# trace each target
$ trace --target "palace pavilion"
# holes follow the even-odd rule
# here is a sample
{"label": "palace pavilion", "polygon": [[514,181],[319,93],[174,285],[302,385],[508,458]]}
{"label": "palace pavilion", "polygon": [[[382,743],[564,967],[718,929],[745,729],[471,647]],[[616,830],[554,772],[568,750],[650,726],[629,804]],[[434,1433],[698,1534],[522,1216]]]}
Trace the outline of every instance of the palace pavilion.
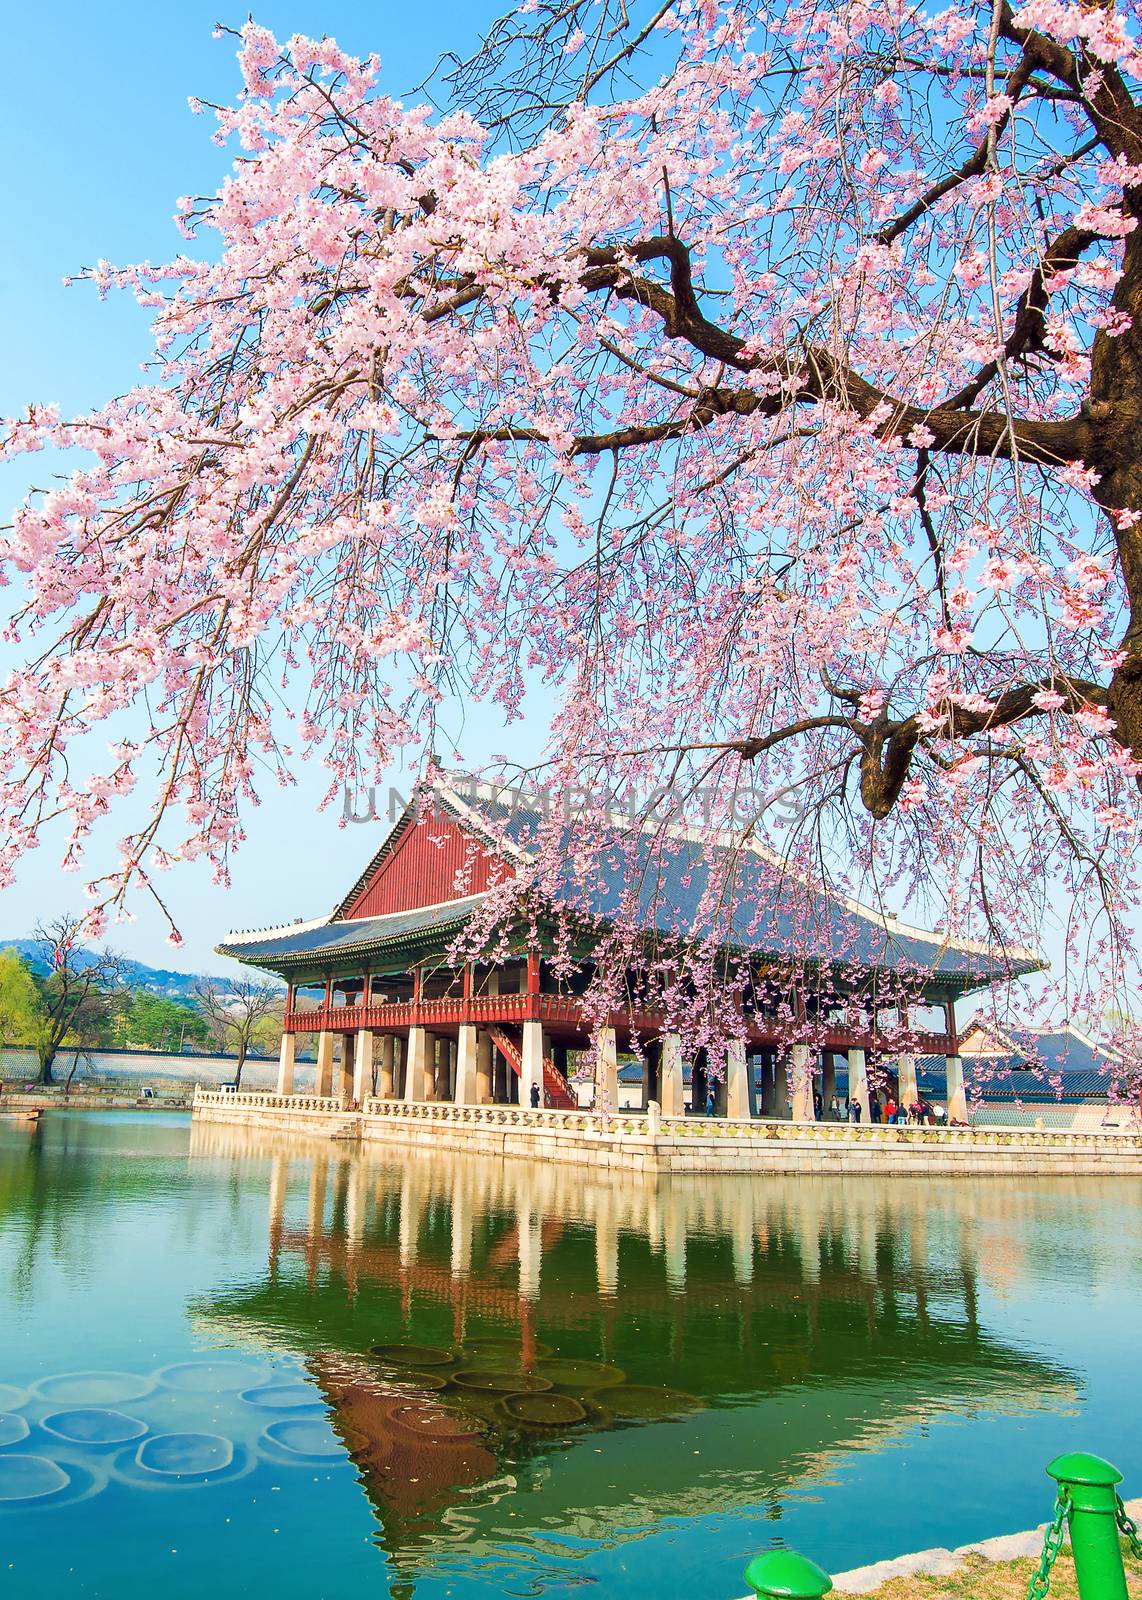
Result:
{"label": "palace pavilion", "polygon": [[[719,926],[719,946],[763,971],[779,971],[810,932],[815,968],[829,975],[829,1005],[798,998],[798,1015],[812,1023],[811,1042],[790,1042],[789,1030],[761,998],[744,1002],[738,1034],[717,1064],[701,1049],[684,1062],[682,1040],[645,1001],[632,1000],[601,1019],[583,1001],[593,968],[581,930],[575,971],[558,959],[559,919],[520,918],[501,931],[496,960],[460,960],[456,943],[492,894],[527,865],[540,820],[538,802],[457,776],[436,773],[422,782],[357,881],[329,915],[313,921],[227,935],[218,951],[281,978],[289,985],[276,1093],[296,1095],[298,1035],[316,1035],[316,1084],[304,1092],[368,1111],[369,1100],[575,1109],[593,1094],[572,1068],[576,1053],[590,1050],[595,1108],[617,1110],[619,1057],[632,1052],[641,1066],[641,1105],[656,1101],[664,1118],[712,1108],[720,1116],[813,1119],[833,1102],[838,1056],[847,1061],[849,1090],[868,1122],[870,1096],[890,1092],[906,1106],[917,1098],[916,1058],[938,1056],[945,1061],[948,1119],[966,1121],[967,1110],[954,1007],[961,997],[1042,965],[1033,952],[992,948],[909,927],[841,895],[814,890],[794,927],[771,856],[758,846],[738,849],[727,921]],[[636,881],[634,915],[647,941],[676,939],[679,926],[699,927],[711,849],[683,829],[655,841],[653,871],[647,870],[650,833],[630,828],[619,839],[613,878],[602,875],[585,919],[578,869],[569,844],[562,897],[577,926],[600,935],[618,918],[631,919],[630,881]],[[877,986],[887,994],[894,976],[909,984],[909,1007],[936,1009],[944,1025],[935,1032],[901,1026],[897,998],[891,1049],[878,1027]]]}

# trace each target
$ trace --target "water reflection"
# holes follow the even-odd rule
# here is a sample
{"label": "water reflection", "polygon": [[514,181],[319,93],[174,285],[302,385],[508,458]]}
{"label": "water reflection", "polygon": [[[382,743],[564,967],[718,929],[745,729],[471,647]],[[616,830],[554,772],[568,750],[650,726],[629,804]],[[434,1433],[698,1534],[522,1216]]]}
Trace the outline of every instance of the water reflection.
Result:
{"label": "water reflection", "polygon": [[194,1299],[192,1313],[204,1337],[229,1336],[300,1356],[330,1409],[336,1434],[356,1465],[400,1594],[425,1571],[518,1564],[524,1535],[534,1583],[543,1588],[545,1559],[564,1560],[567,1540],[610,1546],[641,1536],[654,1521],[710,1515],[761,1502],[777,1517],[787,1495],[824,1482],[841,1453],[887,1448],[917,1422],[944,1415],[1070,1407],[1077,1396],[1071,1373],[980,1325],[980,1278],[1001,1289],[1027,1270],[1036,1209],[1057,1202],[1065,1183],[1020,1193],[1012,1185],[792,1178],[610,1179],[550,1165],[407,1153],[399,1156],[281,1142],[252,1130],[201,1125],[191,1135],[191,1158],[241,1184],[268,1167],[265,1269],[236,1287]]}

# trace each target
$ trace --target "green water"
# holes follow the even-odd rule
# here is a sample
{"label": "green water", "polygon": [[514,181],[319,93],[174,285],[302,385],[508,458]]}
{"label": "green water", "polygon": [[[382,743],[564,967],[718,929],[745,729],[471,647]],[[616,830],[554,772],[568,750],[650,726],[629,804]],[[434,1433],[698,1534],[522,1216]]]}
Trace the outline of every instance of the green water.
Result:
{"label": "green water", "polygon": [[36,1133],[0,1122],[0,1592],[25,1596],[300,1597],[565,1595],[587,1584],[608,1595],[740,1597],[747,1558],[778,1541],[800,1547],[834,1570],[907,1550],[1031,1526],[1050,1511],[1044,1464],[1057,1451],[1083,1445],[1115,1459],[1142,1494],[1137,1335],[1142,1323],[1142,1185],[1122,1181],[940,1182],[778,1178],[651,1181],[480,1159],[296,1144],[161,1115],[50,1114]]}

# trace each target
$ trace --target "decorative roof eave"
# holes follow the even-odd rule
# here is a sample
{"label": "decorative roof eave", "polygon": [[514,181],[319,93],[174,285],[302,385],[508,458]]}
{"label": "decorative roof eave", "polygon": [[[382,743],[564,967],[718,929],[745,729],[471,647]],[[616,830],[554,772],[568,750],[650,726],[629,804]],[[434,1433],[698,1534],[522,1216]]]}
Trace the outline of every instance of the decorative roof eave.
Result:
{"label": "decorative roof eave", "polygon": [[[471,896],[409,911],[391,913],[384,917],[335,920],[327,917],[308,923],[232,936],[215,947],[216,952],[280,975],[305,968],[328,970],[354,960],[394,948],[420,949],[439,942],[438,935],[452,933],[464,925],[483,897]],[[274,942],[324,928],[333,930],[350,929],[354,920],[363,924],[361,939],[348,938],[335,944],[297,949],[264,948]],[[406,920],[425,912],[442,912],[438,918],[408,927]],[[386,922],[392,925],[389,931],[375,925]]]}
{"label": "decorative roof eave", "polygon": [[307,920],[298,920],[289,924],[260,929],[231,930],[214,948],[215,953],[233,955],[232,947],[269,941],[278,938],[285,938],[329,925],[330,918],[325,916]]}

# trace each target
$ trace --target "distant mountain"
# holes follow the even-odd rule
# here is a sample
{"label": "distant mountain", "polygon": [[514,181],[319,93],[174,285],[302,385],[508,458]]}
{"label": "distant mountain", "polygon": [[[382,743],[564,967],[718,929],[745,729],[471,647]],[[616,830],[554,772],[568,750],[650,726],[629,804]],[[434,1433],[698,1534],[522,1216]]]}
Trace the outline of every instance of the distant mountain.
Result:
{"label": "distant mountain", "polygon": [[[192,999],[196,982],[211,981],[224,991],[231,985],[228,978],[162,969],[124,957],[123,966],[125,980],[129,986],[144,989],[168,999],[187,1001]],[[0,939],[0,949],[14,949],[22,955],[37,976],[47,976],[51,968],[44,956],[40,941],[27,938]],[[80,967],[94,958],[89,951],[81,950],[76,953],[75,962]]]}

